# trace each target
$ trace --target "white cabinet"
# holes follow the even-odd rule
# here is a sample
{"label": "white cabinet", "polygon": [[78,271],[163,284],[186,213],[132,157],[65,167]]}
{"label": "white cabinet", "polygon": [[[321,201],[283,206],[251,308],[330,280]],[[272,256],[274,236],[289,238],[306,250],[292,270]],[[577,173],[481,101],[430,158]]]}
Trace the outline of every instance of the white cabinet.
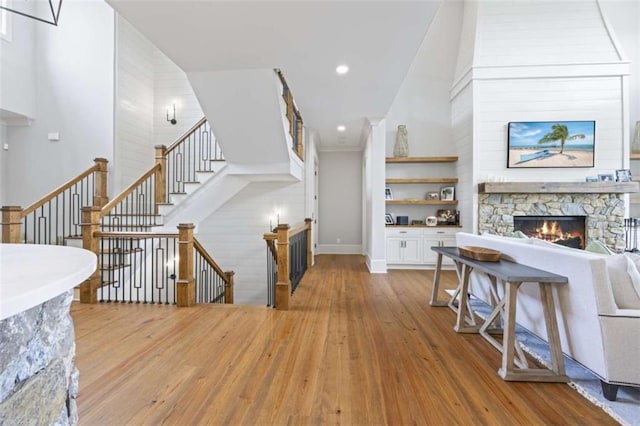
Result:
{"label": "white cabinet", "polygon": [[[456,246],[455,235],[455,231],[448,229],[425,229],[423,232],[423,262],[426,264],[435,265],[437,260],[437,254],[430,247]],[[447,257],[443,257],[443,265],[453,265],[453,261]]]}
{"label": "white cabinet", "polygon": [[[435,266],[437,254],[430,249],[434,246],[455,246],[455,234],[459,228],[386,228],[386,259],[388,268],[401,267],[405,268],[409,265],[414,265],[422,268]],[[443,259],[443,265],[452,265],[451,261],[447,259]]]}
{"label": "white cabinet", "polygon": [[422,234],[421,230],[415,229],[397,230],[387,230],[386,239],[386,249],[387,263],[400,264],[411,264],[420,263],[422,259]]}

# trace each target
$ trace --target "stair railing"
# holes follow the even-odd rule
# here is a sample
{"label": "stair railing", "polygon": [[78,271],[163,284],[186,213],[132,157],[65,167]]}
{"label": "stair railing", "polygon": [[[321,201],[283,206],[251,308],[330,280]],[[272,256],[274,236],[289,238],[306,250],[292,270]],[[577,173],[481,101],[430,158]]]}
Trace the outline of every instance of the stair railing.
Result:
{"label": "stair railing", "polygon": [[185,183],[197,182],[197,173],[213,173],[216,162],[224,161],[224,156],[217,142],[205,117],[204,117],[183,135],[167,148],[163,145],[156,145],[156,162],[161,164],[162,176],[165,194],[177,194],[185,192]]}
{"label": "stair railing", "polygon": [[277,69],[275,71],[281,82],[283,87],[283,91],[282,95],[286,106],[286,116],[289,122],[289,133],[292,138],[292,150],[297,154],[300,159],[304,161],[303,125],[304,125],[302,117],[296,106],[292,93],[281,70]]}
{"label": "stair railing", "polygon": [[197,303],[233,303],[234,271],[223,272],[193,235],[194,224],[179,224],[177,233],[113,232],[100,232],[100,213],[98,209],[86,208],[83,212],[86,231],[84,235],[86,248],[95,252],[99,258],[99,269],[80,286],[80,299],[84,303],[110,302],[156,304],[172,304],[180,306],[192,306]]}
{"label": "stair railing", "polygon": [[108,203],[100,211],[102,231],[128,231],[132,232],[149,231],[151,227],[161,225],[158,215],[158,204],[164,201],[163,194],[158,194],[157,184],[161,170],[161,164],[155,165]]}
{"label": "stair railing", "polygon": [[305,223],[293,229],[287,224],[278,225],[275,232],[262,235],[267,247],[267,305],[280,310],[288,310],[291,295],[294,293],[306,271],[312,264],[312,219],[305,219]]}
{"label": "stair railing", "polygon": [[103,207],[107,202],[107,160],[103,158],[96,158],[93,166],[59,187],[24,209],[19,206],[2,206],[2,243],[27,243],[61,245],[65,244],[64,239],[70,237],[80,237],[82,232],[81,223],[81,208],[88,206]]}

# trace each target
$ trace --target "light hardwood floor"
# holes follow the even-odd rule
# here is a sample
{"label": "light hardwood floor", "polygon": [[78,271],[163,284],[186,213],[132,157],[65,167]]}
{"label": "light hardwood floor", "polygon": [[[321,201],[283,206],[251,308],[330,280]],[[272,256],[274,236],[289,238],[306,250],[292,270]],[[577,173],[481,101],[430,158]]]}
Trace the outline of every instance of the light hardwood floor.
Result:
{"label": "light hardwood floor", "polygon": [[[93,305],[73,304],[72,315],[75,320],[80,388],[79,399],[80,425],[162,424],[244,424],[251,425],[290,424],[401,425],[482,424],[616,424],[608,415],[582,398],[566,384],[510,383],[502,381],[496,373],[501,361],[500,354],[478,335],[461,335],[453,332],[454,313],[446,308],[428,307],[432,278],[431,271],[391,271],[387,274],[369,275],[360,256],[323,256],[317,256],[317,264],[308,272],[292,300],[291,311],[281,312],[262,307],[201,305],[193,308],[107,304]],[[444,274],[445,287],[453,287],[455,275],[451,272]]]}

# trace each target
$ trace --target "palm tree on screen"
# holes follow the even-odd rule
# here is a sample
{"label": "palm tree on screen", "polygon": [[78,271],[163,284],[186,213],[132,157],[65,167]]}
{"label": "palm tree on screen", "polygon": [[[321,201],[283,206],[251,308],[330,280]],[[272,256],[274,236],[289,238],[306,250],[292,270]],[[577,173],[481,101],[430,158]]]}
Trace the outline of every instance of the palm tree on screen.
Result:
{"label": "palm tree on screen", "polygon": [[569,135],[569,131],[566,125],[554,124],[552,127],[552,131],[543,136],[538,142],[538,144],[550,143],[551,142],[560,141],[561,145],[561,149],[560,154],[562,154],[564,149],[565,141],[569,140],[582,139],[587,137],[583,134]]}

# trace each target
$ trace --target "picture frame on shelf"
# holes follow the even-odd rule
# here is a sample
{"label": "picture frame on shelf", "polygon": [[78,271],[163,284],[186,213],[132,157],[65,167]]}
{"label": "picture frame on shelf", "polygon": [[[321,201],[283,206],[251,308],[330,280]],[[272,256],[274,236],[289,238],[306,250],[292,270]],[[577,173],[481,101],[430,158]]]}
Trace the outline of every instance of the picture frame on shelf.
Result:
{"label": "picture frame on shelf", "polygon": [[425,221],[423,220],[419,220],[413,219],[415,220],[411,220],[411,225],[425,225]]}
{"label": "picture frame on shelf", "polygon": [[617,169],[615,172],[616,181],[619,182],[630,182],[632,181],[632,177],[631,170],[629,169]]}
{"label": "picture frame on shelf", "polygon": [[437,225],[456,225],[458,218],[457,211],[453,209],[439,209],[436,213]]}
{"label": "picture frame on shelf", "polygon": [[613,182],[614,180],[614,175],[612,174],[598,174],[598,181],[601,182]]}
{"label": "picture frame on shelf", "polygon": [[598,176],[587,176],[585,179],[586,182],[598,182]]}
{"label": "picture frame on shelf", "polygon": [[448,187],[442,187],[440,190],[440,200],[447,201],[451,201],[455,200],[455,187],[451,186],[446,186]]}
{"label": "picture frame on shelf", "polygon": [[385,224],[387,225],[391,225],[395,224],[393,217],[390,213],[386,213],[385,216]]}
{"label": "picture frame on shelf", "polygon": [[425,199],[428,200],[440,200],[440,193],[436,192],[428,192],[426,195]]}
{"label": "picture frame on shelf", "polygon": [[390,187],[386,187],[385,190],[385,200],[393,200],[393,196],[392,191]]}

